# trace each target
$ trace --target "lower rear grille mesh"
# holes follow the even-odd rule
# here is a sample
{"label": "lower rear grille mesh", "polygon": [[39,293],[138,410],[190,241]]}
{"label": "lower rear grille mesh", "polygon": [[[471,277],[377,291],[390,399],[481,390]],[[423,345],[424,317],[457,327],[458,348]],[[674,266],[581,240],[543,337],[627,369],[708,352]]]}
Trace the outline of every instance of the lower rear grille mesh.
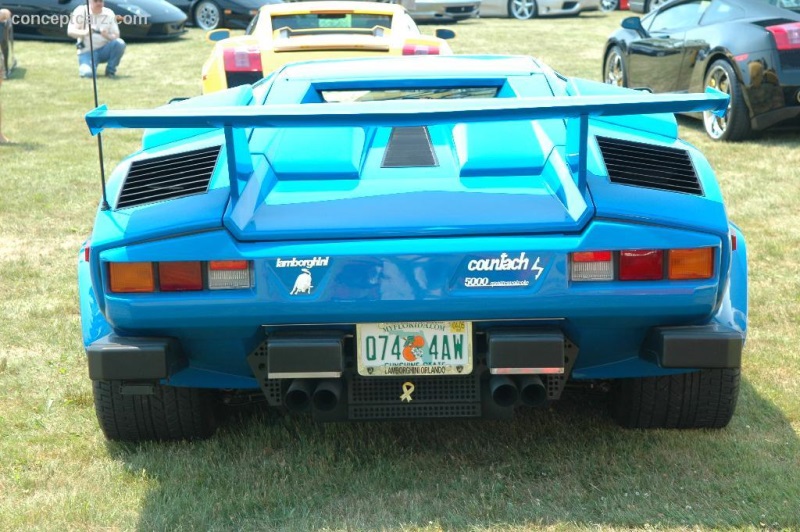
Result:
{"label": "lower rear grille mesh", "polygon": [[477,403],[469,403],[467,404],[458,404],[382,405],[369,405],[351,406],[349,412],[349,419],[354,420],[383,419],[422,418],[452,418],[479,417],[481,413],[481,405]]}

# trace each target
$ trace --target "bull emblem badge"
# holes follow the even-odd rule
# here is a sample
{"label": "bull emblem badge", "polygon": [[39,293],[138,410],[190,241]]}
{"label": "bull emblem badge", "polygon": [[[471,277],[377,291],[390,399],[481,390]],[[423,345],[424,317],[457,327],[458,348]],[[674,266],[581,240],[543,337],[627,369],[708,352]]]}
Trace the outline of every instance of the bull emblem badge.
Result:
{"label": "bull emblem badge", "polygon": [[312,282],[312,277],[309,269],[303,268],[295,281],[293,288],[290,293],[290,295],[306,294],[310,294],[313,287]]}

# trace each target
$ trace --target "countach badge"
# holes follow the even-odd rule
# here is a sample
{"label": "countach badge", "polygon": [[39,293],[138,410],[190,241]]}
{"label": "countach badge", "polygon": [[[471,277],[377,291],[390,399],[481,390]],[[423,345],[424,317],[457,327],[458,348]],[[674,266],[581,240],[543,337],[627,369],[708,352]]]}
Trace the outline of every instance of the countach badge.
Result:
{"label": "countach badge", "polygon": [[546,269],[549,257],[545,254],[522,251],[510,253],[506,252],[467,257],[460,268],[456,278],[454,288],[487,288],[492,289],[515,288],[526,288],[540,280]]}

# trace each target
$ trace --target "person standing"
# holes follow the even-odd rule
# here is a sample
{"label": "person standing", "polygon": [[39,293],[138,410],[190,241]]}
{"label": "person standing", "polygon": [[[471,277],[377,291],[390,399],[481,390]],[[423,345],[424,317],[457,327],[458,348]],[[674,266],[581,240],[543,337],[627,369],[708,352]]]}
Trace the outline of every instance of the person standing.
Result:
{"label": "person standing", "polygon": [[80,77],[92,77],[92,49],[94,56],[94,65],[106,63],[105,75],[112,78],[116,76],[117,68],[125,51],[126,45],[121,38],[115,15],[111,9],[104,7],[103,0],[90,0],[90,16],[87,16],[87,10],[85,5],[78,6],[72,13],[68,27],[67,32],[70,37],[77,39],[79,70]]}
{"label": "person standing", "polygon": [[[7,9],[0,9],[0,24],[4,25],[6,24],[10,24],[11,12]],[[9,144],[10,140],[2,133],[2,108],[0,103],[0,144]],[[2,52],[0,50],[0,86],[6,74],[5,69],[5,63]]]}

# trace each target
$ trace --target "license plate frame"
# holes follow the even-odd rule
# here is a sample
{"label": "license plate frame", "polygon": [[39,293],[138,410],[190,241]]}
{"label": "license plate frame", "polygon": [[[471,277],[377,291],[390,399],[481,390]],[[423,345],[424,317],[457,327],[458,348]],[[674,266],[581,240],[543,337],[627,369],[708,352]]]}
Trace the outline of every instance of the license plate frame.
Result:
{"label": "license plate frame", "polygon": [[[438,321],[434,322],[389,322],[356,324],[356,348],[357,368],[359,375],[369,377],[437,376],[458,375],[470,375],[473,369],[473,352],[472,323],[467,321]],[[415,360],[408,360],[412,355]]]}

